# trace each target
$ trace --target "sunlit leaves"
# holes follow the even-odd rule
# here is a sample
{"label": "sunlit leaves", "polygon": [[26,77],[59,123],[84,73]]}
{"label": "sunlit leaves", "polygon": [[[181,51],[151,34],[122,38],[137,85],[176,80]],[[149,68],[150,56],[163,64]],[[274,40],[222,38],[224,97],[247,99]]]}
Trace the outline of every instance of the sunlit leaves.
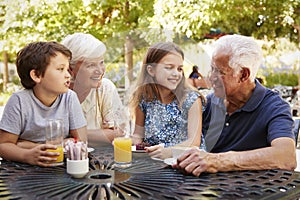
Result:
{"label": "sunlit leaves", "polygon": [[152,1],[148,0],[143,1],[135,0],[50,0],[2,0],[0,4],[0,51],[6,50],[13,54],[28,42],[39,40],[54,40],[59,41],[67,35],[76,32],[88,32],[103,40],[110,37],[114,33],[128,31],[140,27],[147,27],[148,23],[147,18],[153,15]]}
{"label": "sunlit leaves", "polygon": [[260,0],[255,0],[251,1],[245,0],[225,0],[213,1],[209,0],[195,1],[161,0],[157,0],[154,6],[154,14],[155,14],[151,20],[151,25],[154,27],[159,27],[172,30],[186,35],[195,39],[200,39],[204,34],[209,33],[210,28],[220,28],[223,32],[230,33],[236,33],[246,35],[251,35],[258,38],[262,38],[266,37],[270,38],[283,37],[288,37],[292,39],[298,35],[292,33],[293,28],[290,24],[299,24],[300,22],[299,16],[300,8],[300,0],[278,0],[274,1]]}

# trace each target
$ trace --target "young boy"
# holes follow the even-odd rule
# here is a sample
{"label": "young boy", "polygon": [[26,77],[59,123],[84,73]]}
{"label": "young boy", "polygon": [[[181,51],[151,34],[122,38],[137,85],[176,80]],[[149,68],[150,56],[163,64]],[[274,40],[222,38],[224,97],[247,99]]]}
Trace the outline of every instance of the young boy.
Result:
{"label": "young boy", "polygon": [[18,74],[25,89],[17,92],[12,95],[6,104],[0,124],[0,157],[9,160],[47,167],[54,165],[52,163],[56,160],[55,156],[59,155],[59,153],[45,151],[48,149],[56,149],[56,146],[49,144],[45,144],[45,128],[47,119],[63,119],[64,125],[64,138],[70,137],[76,137],[86,142],[86,122],[78,99],[76,93],[69,89],[70,81],[69,64],[72,54],[66,47],[56,42],[34,42],[29,44],[18,52],[17,56],[16,65]]}

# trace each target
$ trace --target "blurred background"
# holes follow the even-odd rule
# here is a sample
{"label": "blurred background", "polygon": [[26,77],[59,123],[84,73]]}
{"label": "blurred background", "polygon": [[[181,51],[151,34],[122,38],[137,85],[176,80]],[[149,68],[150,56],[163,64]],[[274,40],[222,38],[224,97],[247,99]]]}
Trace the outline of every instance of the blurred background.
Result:
{"label": "blurred background", "polygon": [[254,37],[264,50],[264,61],[259,72],[258,77],[262,84],[280,93],[284,99],[290,103],[294,116],[298,116],[300,112],[299,100],[300,96],[299,88],[300,52],[299,48],[300,36],[300,0],[278,0],[274,1],[260,0],[249,1],[245,0],[221,0],[217,1],[205,0],[80,0],[0,0],[0,113],[10,95],[21,87],[15,68],[16,53],[29,42],[36,41],[60,41],[67,35],[76,32],[90,33],[105,43],[108,49],[105,55],[106,69],[105,76],[115,83],[121,95],[128,89],[138,75],[143,56],[149,45],[159,41],[172,41],[178,44],[184,51],[186,59],[184,69],[186,78],[190,73],[193,65],[197,65],[201,74],[206,77],[210,67],[210,58],[214,42],[218,38],[228,34],[239,34]]}

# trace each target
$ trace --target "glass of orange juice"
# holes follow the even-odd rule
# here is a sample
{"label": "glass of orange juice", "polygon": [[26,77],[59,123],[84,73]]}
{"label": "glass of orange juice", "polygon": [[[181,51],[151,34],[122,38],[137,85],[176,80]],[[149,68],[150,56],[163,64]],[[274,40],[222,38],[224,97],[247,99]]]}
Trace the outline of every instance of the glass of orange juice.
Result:
{"label": "glass of orange juice", "polygon": [[62,165],[64,160],[64,153],[63,149],[64,137],[63,131],[64,133],[64,127],[63,120],[59,119],[48,119],[46,123],[46,143],[48,144],[52,144],[57,146],[57,149],[47,149],[48,152],[57,152],[60,154],[57,156],[53,156],[57,159],[56,160],[53,164],[54,165]]}
{"label": "glass of orange juice", "polygon": [[132,140],[129,136],[126,136],[122,137],[116,137],[114,140],[114,159],[116,167],[120,167],[122,168],[130,166],[132,161],[132,152],[131,148],[132,144]]}

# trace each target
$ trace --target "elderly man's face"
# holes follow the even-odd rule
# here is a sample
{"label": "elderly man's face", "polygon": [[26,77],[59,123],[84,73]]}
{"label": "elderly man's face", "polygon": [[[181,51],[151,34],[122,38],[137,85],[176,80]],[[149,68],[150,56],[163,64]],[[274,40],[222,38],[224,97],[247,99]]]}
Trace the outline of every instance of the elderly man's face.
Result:
{"label": "elderly man's face", "polygon": [[234,73],[234,70],[228,66],[229,56],[225,53],[220,51],[212,58],[211,69],[210,80],[216,96],[221,98],[225,98],[230,96],[234,96],[235,93],[238,89],[239,85],[239,75]]}

